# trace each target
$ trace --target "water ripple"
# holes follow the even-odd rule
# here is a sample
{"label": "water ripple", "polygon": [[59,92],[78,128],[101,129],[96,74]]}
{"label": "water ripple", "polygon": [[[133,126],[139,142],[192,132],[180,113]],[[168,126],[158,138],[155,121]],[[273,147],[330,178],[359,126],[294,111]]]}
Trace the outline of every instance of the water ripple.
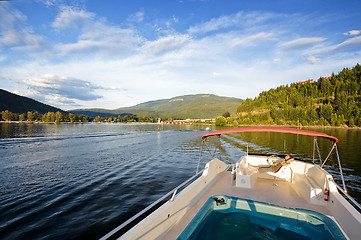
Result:
{"label": "water ripple", "polygon": [[[187,142],[194,138],[198,139],[201,133],[190,131],[167,131],[158,132],[152,131],[89,134],[66,136],[32,137],[0,140],[0,153],[3,157],[0,162],[1,175],[0,198],[0,239],[97,239],[126,218],[143,208],[166,192],[173,188],[193,173],[196,166],[198,152]],[[175,170],[170,177],[169,170]],[[177,161],[177,167],[172,166]]]}

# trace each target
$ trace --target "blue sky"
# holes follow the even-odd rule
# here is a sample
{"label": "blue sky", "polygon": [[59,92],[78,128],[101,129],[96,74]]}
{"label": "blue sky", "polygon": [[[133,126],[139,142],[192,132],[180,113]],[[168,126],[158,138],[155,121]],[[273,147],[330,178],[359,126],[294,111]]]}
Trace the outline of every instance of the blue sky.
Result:
{"label": "blue sky", "polygon": [[337,73],[345,67],[351,68],[361,61],[361,1],[340,1],[282,0],[276,1],[206,0],[152,0],[111,0],[105,1],[81,0],[77,1],[59,0],[16,0],[12,1],[0,1],[0,88],[67,110],[78,108],[104,108],[111,109],[130,106],[143,102],[189,94],[207,93],[238,98],[254,98],[261,92],[278,86]]}

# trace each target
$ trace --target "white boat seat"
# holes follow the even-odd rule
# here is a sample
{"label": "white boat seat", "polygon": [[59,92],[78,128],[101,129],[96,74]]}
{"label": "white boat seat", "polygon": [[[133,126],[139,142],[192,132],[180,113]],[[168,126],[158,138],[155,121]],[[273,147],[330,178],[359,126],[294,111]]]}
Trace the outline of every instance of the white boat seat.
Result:
{"label": "white boat seat", "polygon": [[[277,178],[277,180],[283,180],[293,182],[293,172],[291,166],[292,163],[288,165],[282,167],[276,172],[271,171],[269,172],[259,173],[248,169],[248,164],[256,167],[263,165],[269,165],[271,166],[273,162],[267,161],[267,157],[259,156],[245,156],[240,162],[236,164],[235,176],[236,180],[236,186],[246,188],[252,188],[258,177],[259,178],[264,178],[273,179]],[[277,161],[281,161],[281,158],[278,157],[273,160]]]}

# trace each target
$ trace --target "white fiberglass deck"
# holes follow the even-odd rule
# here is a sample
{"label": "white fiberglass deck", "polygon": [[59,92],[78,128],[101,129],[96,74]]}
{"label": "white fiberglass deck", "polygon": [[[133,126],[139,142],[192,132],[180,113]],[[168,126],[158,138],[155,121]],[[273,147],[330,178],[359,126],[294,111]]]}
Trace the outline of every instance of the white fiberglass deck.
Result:
{"label": "white fiberglass deck", "polygon": [[253,188],[249,189],[236,187],[237,186],[231,184],[231,172],[227,171],[219,174],[219,178],[215,183],[201,198],[194,206],[190,208],[181,220],[165,235],[163,239],[176,239],[189,223],[208,199],[213,195],[226,195],[268,203],[283,207],[306,209],[315,211],[329,216],[329,213],[325,207],[310,204],[302,197],[297,194],[293,188],[292,183],[280,180],[276,182],[278,186],[273,186],[273,180],[269,179],[258,179]]}
{"label": "white fiberglass deck", "polygon": [[[332,176],[318,166],[300,161],[295,161],[279,170],[276,174],[271,172],[261,173],[251,171],[246,167],[249,162],[253,164],[257,163],[262,163],[267,158],[263,156],[247,156],[235,165],[232,172],[226,170],[229,166],[216,158],[208,162],[205,169],[200,177],[189,185],[175,197],[174,201],[168,201],[163,205],[122,236],[121,239],[176,239],[182,232],[209,198],[214,195],[221,195],[267,203],[276,206],[297,209],[295,208],[314,211],[330,217],[337,223],[350,239],[356,239],[360,236],[358,231],[361,224],[361,215],[339,194],[336,186],[333,181]],[[324,189],[329,189],[329,201],[325,201]],[[277,186],[274,186],[274,180],[273,176],[276,176],[276,182]]]}

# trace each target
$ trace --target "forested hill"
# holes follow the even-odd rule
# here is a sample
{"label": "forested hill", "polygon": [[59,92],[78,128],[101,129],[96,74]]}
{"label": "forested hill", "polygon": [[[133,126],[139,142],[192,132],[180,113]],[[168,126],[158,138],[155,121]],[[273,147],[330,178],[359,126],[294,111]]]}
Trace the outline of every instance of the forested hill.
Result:
{"label": "forested hill", "polygon": [[196,94],[194,95],[187,95],[174,97],[170,99],[165,99],[146,102],[131,107],[121,108],[113,110],[99,109],[84,109],[72,110],[69,112],[80,114],[89,115],[89,113],[97,114],[102,113],[117,115],[126,113],[135,115],[139,117],[150,117],[157,118],[159,117],[166,120],[171,118],[175,119],[200,118],[213,118],[222,114],[227,111],[235,114],[237,108],[242,101],[242,99],[227,97],[223,97],[211,94]]}
{"label": "forested hill", "polygon": [[62,110],[39,102],[35,100],[25,97],[14,94],[4,90],[0,89],[0,112],[3,111],[7,110],[11,112],[20,114],[22,113],[33,112],[37,112],[43,114],[47,112],[56,112],[58,111],[63,112]]}
{"label": "forested hill", "polygon": [[247,99],[237,108],[238,124],[266,124],[289,125],[307,125],[340,126],[361,127],[361,67],[358,63],[354,68],[350,69],[345,68],[336,75],[333,73],[331,77],[321,78],[317,81],[309,81],[283,86],[260,93],[255,99]]}

